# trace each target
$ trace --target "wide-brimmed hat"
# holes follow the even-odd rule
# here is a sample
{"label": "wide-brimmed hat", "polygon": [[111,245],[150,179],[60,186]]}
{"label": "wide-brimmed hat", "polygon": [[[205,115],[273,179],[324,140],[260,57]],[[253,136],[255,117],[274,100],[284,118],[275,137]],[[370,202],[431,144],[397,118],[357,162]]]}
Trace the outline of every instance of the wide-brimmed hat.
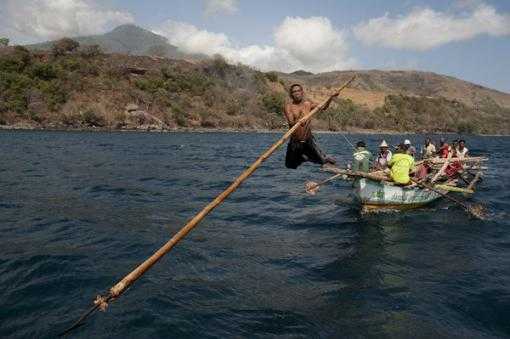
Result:
{"label": "wide-brimmed hat", "polygon": [[379,147],[383,148],[381,147],[389,147],[389,146],[384,139],[379,146]]}

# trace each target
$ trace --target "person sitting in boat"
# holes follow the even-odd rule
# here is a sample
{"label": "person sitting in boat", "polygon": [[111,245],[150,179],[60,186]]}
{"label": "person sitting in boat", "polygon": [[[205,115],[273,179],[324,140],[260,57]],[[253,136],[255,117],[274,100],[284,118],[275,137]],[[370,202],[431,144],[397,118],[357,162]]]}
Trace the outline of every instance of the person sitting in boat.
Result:
{"label": "person sitting in boat", "polygon": [[444,138],[441,138],[439,143],[440,147],[438,151],[438,155],[442,158],[448,158],[449,151],[450,147],[446,142]]}
{"label": "person sitting in boat", "polygon": [[374,168],[378,170],[383,170],[387,168],[388,167],[388,163],[390,160],[392,156],[392,152],[390,151],[389,146],[384,139],[379,146],[380,150],[378,155],[375,161]]}
{"label": "person sitting in boat", "polygon": [[[467,154],[468,150],[465,146],[465,140],[455,140],[451,148],[452,158],[464,159]],[[444,172],[448,177],[449,179],[453,179],[458,177],[462,172],[463,168],[462,161],[456,160],[448,164],[444,171]]]}
{"label": "person sitting in boat", "polygon": [[[328,163],[335,164],[335,160],[325,155],[318,146],[312,134],[310,125],[311,121],[309,120],[296,129],[289,140],[285,161],[285,167],[295,169],[305,161],[309,161],[323,165]],[[284,113],[290,127],[294,126],[301,118],[307,114],[317,106],[317,104],[305,99],[303,88],[300,84],[294,84],[290,86],[290,92],[291,102],[285,104],[284,109]],[[335,92],[330,98],[326,105],[322,109],[327,109],[332,99],[339,95]]]}
{"label": "person sitting in boat", "polygon": [[425,159],[431,158],[435,156],[436,154],[436,148],[434,144],[432,142],[431,138],[427,137],[425,141],[425,145],[423,154],[422,158]]}
{"label": "person sitting in boat", "polygon": [[407,144],[400,144],[396,152],[392,157],[388,164],[391,170],[390,175],[394,182],[400,185],[408,185],[410,182],[410,173],[414,170],[415,162],[413,157],[409,153],[408,155],[409,147]]}
{"label": "person sitting in boat", "polygon": [[453,140],[452,144],[449,150],[452,158],[456,158],[458,156],[457,153],[458,143],[459,143],[457,139],[456,139],[454,140]]}
{"label": "person sitting in boat", "polygon": [[461,158],[459,159],[465,159],[463,158],[467,157],[468,151],[469,151],[467,147],[465,147],[465,140],[461,139],[460,141],[459,139],[457,150],[456,148],[457,157]]}
{"label": "person sitting in boat", "polygon": [[371,157],[372,159],[372,154],[366,149],[366,145],[363,141],[359,141],[356,145],[356,148],[353,154],[353,159],[352,170],[354,171],[369,172]]}
{"label": "person sitting in boat", "polygon": [[404,142],[404,144],[408,146],[408,148],[407,153],[413,157],[414,159],[416,152],[416,148],[413,146],[412,145],[410,140],[408,139],[407,138]]}

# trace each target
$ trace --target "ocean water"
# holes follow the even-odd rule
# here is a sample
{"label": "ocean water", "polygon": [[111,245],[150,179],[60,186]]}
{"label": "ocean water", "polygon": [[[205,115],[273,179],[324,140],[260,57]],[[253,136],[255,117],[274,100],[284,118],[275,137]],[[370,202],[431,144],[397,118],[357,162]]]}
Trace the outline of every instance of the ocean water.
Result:
{"label": "ocean water", "polygon": [[[339,338],[487,338],[510,337],[510,138],[465,136],[472,154],[490,155],[489,169],[475,196],[466,202],[487,204],[491,216],[485,222],[471,218],[461,209],[444,200],[424,209],[397,214],[361,215],[348,199],[350,185],[339,181],[322,188],[316,197],[304,194],[304,181],[326,179],[316,165],[307,164],[294,171],[284,168],[284,147],[278,151],[263,166],[150,271],[105,311],[94,315],[71,336],[79,338],[299,338],[304,337]],[[0,260],[0,337],[52,338],[76,320],[98,294],[103,293],[163,244],[281,135],[277,134],[235,133],[124,133],[0,131],[0,229],[2,241]],[[319,145],[343,164],[350,158],[351,148],[340,134],[319,134]],[[374,151],[381,138],[396,144],[403,136],[349,135],[353,142],[364,139]],[[424,137],[411,135],[413,142],[421,142]]]}

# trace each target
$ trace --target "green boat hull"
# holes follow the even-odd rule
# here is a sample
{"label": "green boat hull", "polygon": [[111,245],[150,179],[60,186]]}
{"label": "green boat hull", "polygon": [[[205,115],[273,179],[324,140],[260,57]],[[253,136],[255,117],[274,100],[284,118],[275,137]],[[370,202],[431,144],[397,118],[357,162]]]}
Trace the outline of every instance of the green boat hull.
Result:
{"label": "green boat hull", "polygon": [[363,178],[356,181],[354,186],[355,188],[354,192],[356,198],[362,206],[364,211],[381,210],[406,209],[421,207],[434,201],[442,197],[441,195],[433,191],[415,186],[399,186],[388,183],[381,182]]}

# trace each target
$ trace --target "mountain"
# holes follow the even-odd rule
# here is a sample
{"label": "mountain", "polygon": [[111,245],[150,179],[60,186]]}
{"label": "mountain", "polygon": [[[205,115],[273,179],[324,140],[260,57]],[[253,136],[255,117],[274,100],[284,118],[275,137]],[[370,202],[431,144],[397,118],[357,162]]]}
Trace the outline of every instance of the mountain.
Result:
{"label": "mountain", "polygon": [[[161,56],[180,59],[189,57],[192,58],[197,56],[187,55],[180,52],[176,46],[169,44],[166,38],[147,30],[132,24],[126,24],[117,27],[110,32],[100,35],[77,37],[71,38],[77,41],[82,45],[99,45],[104,53],[116,53],[132,55],[142,55]],[[50,50],[54,41],[46,42],[27,46],[29,49],[38,50]]]}
{"label": "mountain", "polygon": [[[412,96],[435,97],[441,97],[461,102],[470,107],[476,107],[487,104],[488,100],[502,107],[510,108],[510,98],[508,94],[451,77],[430,72],[410,71],[382,71],[378,70],[356,71],[337,71],[314,74],[303,70],[299,70],[291,73],[277,73],[281,78],[290,83],[303,83],[309,90],[310,95],[317,98],[327,94],[329,88],[336,86],[343,81],[345,81],[355,73],[357,74],[356,87],[347,91],[354,102],[373,108],[383,106],[386,95],[401,94]],[[82,45],[98,44],[105,53],[115,53],[133,55],[141,55],[167,57],[176,59],[199,60],[207,59],[205,55],[186,54],[179,51],[177,47],[169,44],[166,38],[132,24],[125,24],[117,27],[110,32],[100,35],[72,38]],[[49,50],[54,42],[46,42],[39,44],[27,46],[31,49]]]}

